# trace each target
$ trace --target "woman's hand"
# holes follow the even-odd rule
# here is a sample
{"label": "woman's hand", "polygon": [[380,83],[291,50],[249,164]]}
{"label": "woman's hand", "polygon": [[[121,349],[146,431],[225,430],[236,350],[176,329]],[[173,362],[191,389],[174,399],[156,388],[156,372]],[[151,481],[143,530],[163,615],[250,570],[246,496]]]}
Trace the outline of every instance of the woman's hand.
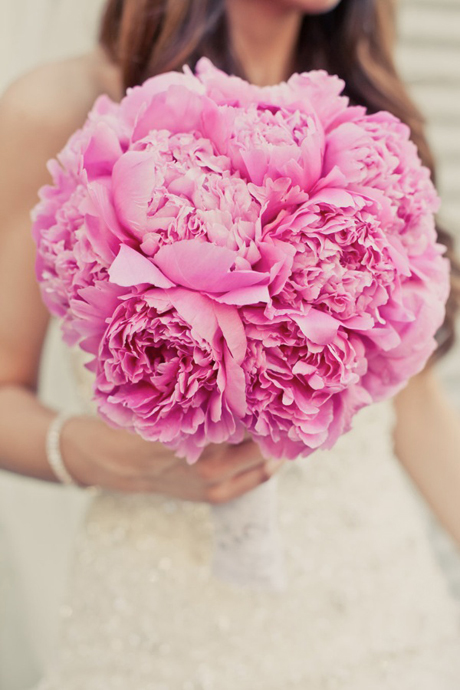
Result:
{"label": "woman's hand", "polygon": [[159,443],[147,442],[137,435],[124,431],[112,429],[99,419],[88,417],[74,417],[67,421],[62,430],[61,445],[64,462],[72,477],[82,486],[96,486],[117,491],[155,493],[192,501],[202,501],[215,504],[227,502],[253,489],[271,477],[283,463],[277,460],[265,461],[255,441],[248,439],[237,445],[223,444],[211,444],[207,446],[199,460],[192,465],[176,457],[173,452]]}

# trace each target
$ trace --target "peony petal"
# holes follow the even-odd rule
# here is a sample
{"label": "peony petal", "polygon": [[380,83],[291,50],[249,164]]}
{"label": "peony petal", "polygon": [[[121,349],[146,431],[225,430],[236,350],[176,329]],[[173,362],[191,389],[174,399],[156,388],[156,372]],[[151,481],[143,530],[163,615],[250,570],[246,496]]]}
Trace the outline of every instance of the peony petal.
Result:
{"label": "peony petal", "polygon": [[294,365],[292,370],[293,374],[298,375],[309,375],[315,373],[315,367],[312,365],[305,362],[298,360]]}
{"label": "peony petal", "polygon": [[113,262],[109,270],[109,274],[111,282],[121,286],[128,287],[145,283],[153,285],[160,288],[171,288],[175,285],[166,277],[162,273],[151,261],[133,249],[126,245],[122,245],[117,256]]}
{"label": "peony petal", "polygon": [[267,285],[255,285],[232,290],[221,295],[213,296],[213,299],[220,303],[239,306],[250,305],[254,305],[260,303],[268,303],[270,300],[270,293]]}
{"label": "peony petal", "polygon": [[242,368],[236,361],[230,352],[227,346],[224,346],[224,358],[226,374],[226,383],[224,396],[227,403],[230,408],[239,418],[243,418],[248,409],[246,397],[246,383],[245,374]]}
{"label": "peony petal", "polygon": [[113,204],[113,199],[108,184],[103,181],[99,181],[88,184],[88,204],[89,208],[88,213],[98,215],[104,223],[106,230],[119,240],[126,242],[128,239],[127,234],[118,221]]}
{"label": "peony petal", "polygon": [[262,185],[266,174],[267,174],[269,162],[269,152],[257,149],[246,151],[241,151],[241,157],[246,168],[247,173],[249,177],[249,181],[257,185]]}
{"label": "peony petal", "polygon": [[141,86],[136,86],[127,90],[127,94],[120,104],[121,117],[133,127],[140,118],[140,114],[146,109],[154,97],[161,93],[165,92],[172,86],[182,87],[200,93],[204,93],[204,89],[198,80],[192,75],[186,75],[176,72],[167,72],[147,79]]}
{"label": "peony petal", "polygon": [[92,246],[96,256],[106,265],[110,265],[113,261],[120,244],[118,240],[114,236],[104,232],[104,227],[99,216],[87,215],[85,218],[85,227],[88,239]]}
{"label": "peony petal", "polygon": [[239,365],[242,363],[246,354],[247,346],[247,342],[244,327],[237,309],[233,306],[213,302],[216,316],[224,338],[232,355]]}
{"label": "peony petal", "polygon": [[294,315],[291,317],[298,325],[306,337],[316,344],[323,345],[330,343],[336,335],[341,322],[326,313],[313,308],[305,315]]}
{"label": "peony petal", "polygon": [[147,151],[128,151],[118,160],[113,169],[112,182],[114,206],[119,220],[129,229],[142,238],[149,228],[148,223],[148,208],[152,193],[152,187],[155,183],[154,176],[154,162],[151,152]]}
{"label": "peony petal", "polygon": [[204,340],[214,347],[219,347],[218,340],[219,330],[219,326],[216,314],[215,303],[209,298],[196,292],[180,288],[175,288],[168,291],[167,294],[172,304],[179,314],[192,328],[196,335]]}
{"label": "peony petal", "polygon": [[175,284],[197,290],[214,291],[215,286],[234,264],[237,253],[224,247],[221,247],[194,239],[178,241],[173,244],[161,246],[155,257],[155,263]]}
{"label": "peony petal", "polygon": [[393,235],[389,235],[387,239],[388,243],[387,250],[395,266],[400,274],[404,276],[411,276],[411,269],[409,259],[406,251],[400,239]]}
{"label": "peony petal", "polygon": [[96,126],[93,134],[83,155],[83,163],[89,182],[99,177],[110,175],[116,161],[120,158],[123,153],[118,136],[105,122],[98,122]]}
{"label": "peony petal", "polygon": [[203,96],[182,85],[172,85],[167,90],[155,95],[138,121],[133,133],[132,139],[133,143],[144,138],[153,130],[159,130],[166,129],[173,133],[182,132],[189,132],[200,129],[200,125],[205,101]]}
{"label": "peony petal", "polygon": [[268,285],[271,276],[267,273],[262,273],[251,270],[235,270],[223,275],[213,284],[212,288],[209,287],[204,289],[210,293],[217,293],[231,291],[235,292],[241,289],[249,288],[253,286]]}
{"label": "peony petal", "polygon": [[268,283],[269,275],[252,271],[229,271],[234,264],[238,252],[220,246],[194,239],[177,241],[173,244],[163,245],[155,255],[154,262],[168,278],[176,284],[195,290],[211,293],[226,292],[230,290],[235,290],[263,282]]}
{"label": "peony petal", "polygon": [[349,318],[341,320],[343,326],[349,329],[361,331],[366,331],[372,328],[375,324],[375,320],[371,315],[367,313],[356,315]]}
{"label": "peony petal", "polygon": [[346,207],[355,207],[355,200],[352,194],[344,189],[333,187],[326,187],[317,192],[310,197],[309,204],[323,203],[341,208]]}

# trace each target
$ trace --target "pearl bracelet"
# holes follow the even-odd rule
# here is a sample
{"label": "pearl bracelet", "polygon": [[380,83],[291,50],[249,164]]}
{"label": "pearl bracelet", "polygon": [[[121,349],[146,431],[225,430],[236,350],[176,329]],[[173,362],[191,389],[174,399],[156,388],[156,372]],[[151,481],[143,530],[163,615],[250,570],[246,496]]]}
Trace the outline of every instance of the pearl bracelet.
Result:
{"label": "pearl bracelet", "polygon": [[78,486],[77,482],[73,479],[65,466],[60,447],[61,435],[62,428],[66,421],[70,419],[71,415],[64,413],[60,413],[52,421],[48,429],[46,440],[46,449],[48,462],[52,469],[57,479],[63,484],[69,486]]}

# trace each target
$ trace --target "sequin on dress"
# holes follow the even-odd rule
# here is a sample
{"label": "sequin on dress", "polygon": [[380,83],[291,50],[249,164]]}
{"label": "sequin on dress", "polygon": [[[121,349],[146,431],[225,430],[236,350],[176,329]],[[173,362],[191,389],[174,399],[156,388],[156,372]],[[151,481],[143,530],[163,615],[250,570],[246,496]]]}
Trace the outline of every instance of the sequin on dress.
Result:
{"label": "sequin on dress", "polygon": [[[125,495],[102,491],[94,497],[77,545],[71,587],[63,610],[59,653],[54,668],[36,690],[455,690],[460,687],[460,643],[458,603],[451,596],[427,538],[425,519],[419,497],[394,455],[392,442],[393,406],[389,400],[363,410],[356,416],[353,430],[341,438],[332,451],[321,451],[300,462],[287,463],[278,475],[279,522],[287,566],[287,587],[284,592],[256,591],[224,583],[211,574],[212,526],[209,506],[153,496]],[[80,386],[89,401],[90,383],[77,362]]]}

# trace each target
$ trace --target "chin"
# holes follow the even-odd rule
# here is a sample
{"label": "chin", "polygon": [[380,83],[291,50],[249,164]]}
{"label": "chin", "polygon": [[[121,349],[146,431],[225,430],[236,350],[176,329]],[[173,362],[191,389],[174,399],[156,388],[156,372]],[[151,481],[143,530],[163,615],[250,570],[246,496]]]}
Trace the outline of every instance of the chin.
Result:
{"label": "chin", "polygon": [[339,4],[341,0],[282,0],[283,4],[300,10],[308,14],[319,14],[327,12],[335,8]]}

